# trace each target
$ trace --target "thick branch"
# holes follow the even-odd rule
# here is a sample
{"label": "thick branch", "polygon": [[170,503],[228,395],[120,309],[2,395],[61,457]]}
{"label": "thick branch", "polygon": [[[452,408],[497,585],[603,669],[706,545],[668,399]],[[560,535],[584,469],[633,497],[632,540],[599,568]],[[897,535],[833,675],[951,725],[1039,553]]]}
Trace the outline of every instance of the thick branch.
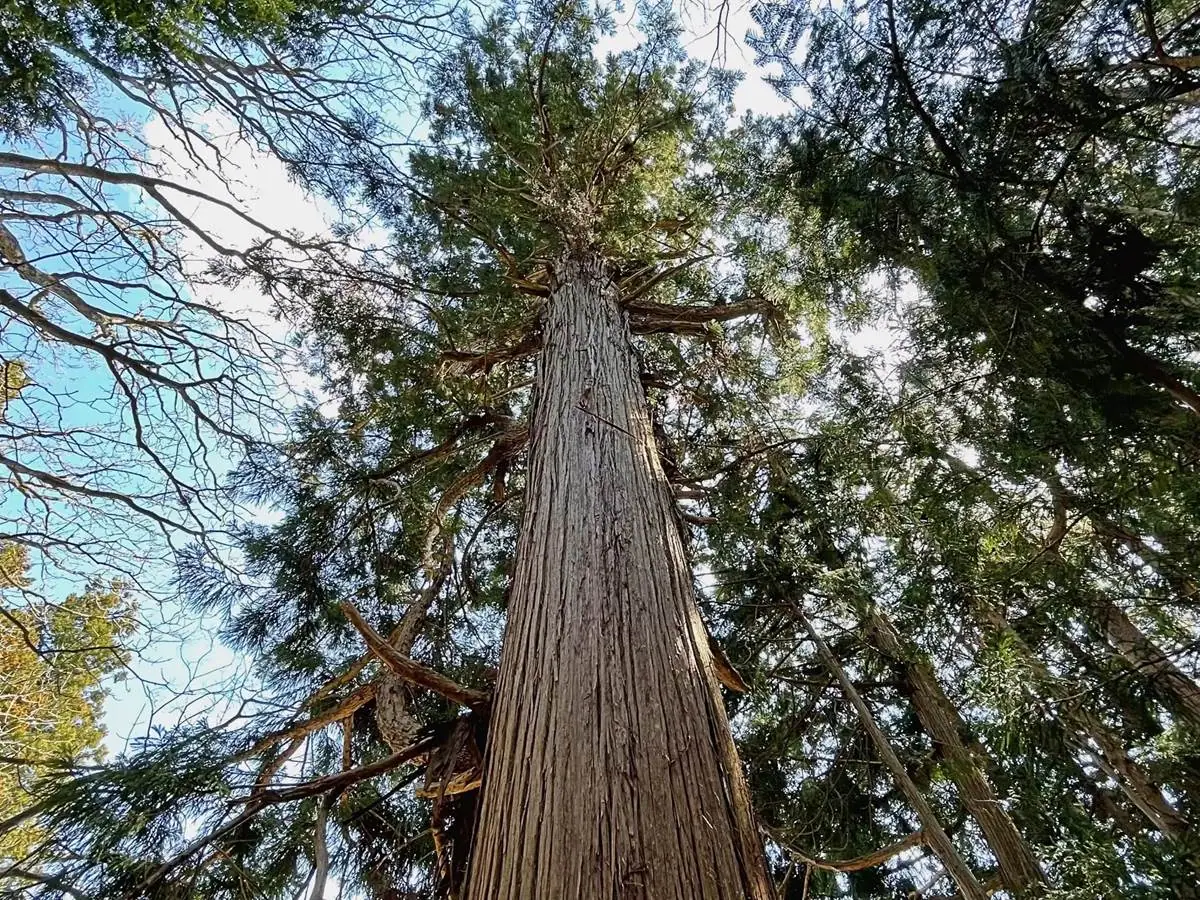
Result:
{"label": "thick branch", "polygon": [[708,306],[678,306],[648,302],[631,302],[624,305],[630,316],[630,324],[632,332],[641,334],[660,332],[702,332],[709,323],[727,321],[768,312],[771,305],[759,297],[733,303]]}
{"label": "thick branch", "polygon": [[823,860],[809,855],[797,849],[784,840],[774,830],[767,830],[768,836],[791,855],[809,867],[829,871],[845,873],[859,871],[881,865],[906,850],[926,844],[926,833],[920,830],[912,833],[875,851],[845,860]]}
{"label": "thick branch", "polygon": [[424,739],[370,764],[286,787],[266,791],[253,799],[263,805],[295,801],[327,792],[342,791],[358,782],[382,775],[430,752],[442,738],[436,735]]}
{"label": "thick branch", "polygon": [[428,689],[456,703],[473,709],[487,705],[490,694],[462,686],[445,676],[399,653],[376,631],[365,620],[351,602],[346,601],[341,604],[343,612],[363,637],[369,648],[385,665],[398,675],[414,684]]}
{"label": "thick branch", "polygon": [[267,735],[260,739],[246,751],[237,757],[239,761],[251,758],[272,746],[280,742],[304,736],[320,729],[353,713],[375,697],[376,684],[368,684],[357,689],[328,710],[282,730]]}
{"label": "thick branch", "polygon": [[537,352],[541,345],[540,335],[531,330],[516,343],[508,346],[485,350],[446,350],[441,356],[441,360],[448,370],[454,374],[461,375],[488,374],[497,364],[527,357]]}
{"label": "thick branch", "polygon": [[925,107],[908,72],[899,43],[893,1],[889,0],[886,5],[889,46],[893,71],[913,110],[917,115],[929,136],[963,186],[968,185],[970,180],[962,158],[958,151],[952,146],[932,115]]}

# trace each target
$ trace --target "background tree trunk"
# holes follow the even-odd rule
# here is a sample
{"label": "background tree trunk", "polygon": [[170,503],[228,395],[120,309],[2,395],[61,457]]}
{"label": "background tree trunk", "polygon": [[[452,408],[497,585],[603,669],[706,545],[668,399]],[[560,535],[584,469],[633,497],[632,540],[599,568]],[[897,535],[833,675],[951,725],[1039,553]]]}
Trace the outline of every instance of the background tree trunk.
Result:
{"label": "background tree trunk", "polygon": [[[1139,764],[1129,756],[1123,741],[1089,711],[1073,702],[1058,702],[1056,706],[1067,736],[1081,751],[1090,756],[1096,765],[1117,783],[1130,801],[1160,832],[1169,837],[1181,837],[1188,829],[1188,824]],[[976,609],[982,623],[999,634],[1008,636],[1012,648],[1016,650],[1031,673],[1047,688],[1052,687],[1056,680],[1045,664],[1033,653],[999,610],[983,602],[977,602]]]}
{"label": "background tree trunk", "polygon": [[543,322],[543,342],[531,431],[528,484],[488,747],[481,808],[467,883],[467,900],[608,900],[614,898],[757,900],[771,896],[762,852],[699,615],[668,485],[658,459],[626,320],[601,259],[580,253],[558,263]]}
{"label": "background tree trunk", "polygon": [[891,772],[898,787],[918,815],[927,844],[932,849],[959,890],[959,895],[966,900],[986,900],[988,894],[957,850],[941,825],[934,810],[910,776],[884,733],[843,667],[809,619],[800,604],[793,604],[793,613],[813,642],[822,661],[830,672],[838,681],[847,699],[855,710],[861,724],[873,743],[881,760]]}
{"label": "background tree trunk", "polygon": [[1148,681],[1152,690],[1170,709],[1183,718],[1196,730],[1200,730],[1200,686],[1190,678],[1149,638],[1137,626],[1122,609],[1110,601],[1102,600],[1097,603],[1096,611],[1107,638],[1126,661]]}
{"label": "background tree trunk", "polygon": [[876,611],[869,618],[870,633],[880,650],[899,665],[910,690],[910,698],[922,726],[946,760],[950,777],[954,782],[962,801],[979,825],[997,861],[1000,877],[1006,888],[1016,895],[1044,881],[1044,875],[1036,858],[997,797],[984,772],[962,738],[964,724],[958,712],[942,690],[927,660],[920,657],[915,649],[904,642],[887,619]]}

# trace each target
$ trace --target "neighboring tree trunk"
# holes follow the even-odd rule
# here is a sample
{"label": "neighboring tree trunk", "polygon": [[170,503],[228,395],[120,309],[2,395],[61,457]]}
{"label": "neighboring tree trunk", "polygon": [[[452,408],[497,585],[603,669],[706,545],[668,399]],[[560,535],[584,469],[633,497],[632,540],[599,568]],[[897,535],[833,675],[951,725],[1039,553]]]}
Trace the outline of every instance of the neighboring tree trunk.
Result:
{"label": "neighboring tree trunk", "polygon": [[[1118,733],[1138,735],[1142,741],[1152,742],[1165,731],[1160,719],[1158,708],[1125,690],[1103,691],[1107,707],[1119,720]],[[1102,661],[1096,659],[1094,653],[1081,646],[1070,636],[1059,629],[1054,639],[1080,666],[1084,674],[1102,687],[1114,679],[1113,666],[1121,666],[1127,663],[1106,641],[1101,640],[1099,650],[1103,655]],[[1186,765],[1176,769],[1168,783],[1169,792],[1186,799],[1184,809],[1200,809],[1200,774],[1194,766]]]}
{"label": "neighboring tree trunk", "polygon": [[1175,665],[1129,618],[1127,614],[1112,602],[1102,601],[1096,604],[1097,616],[1107,638],[1125,660],[1148,680],[1151,688],[1166,706],[1200,732],[1200,686]]}
{"label": "neighboring tree trunk", "polygon": [[488,744],[480,814],[467,881],[467,900],[766,900],[772,893],[746,789],[716,681],[667,482],[660,466],[626,321],[613,284],[597,256],[581,253],[559,261],[543,319],[543,343],[532,418],[525,506]]}
{"label": "neighboring tree trunk", "polygon": [[880,758],[891,772],[898,786],[918,815],[925,837],[925,841],[938,857],[965,900],[984,900],[988,895],[966,863],[959,854],[937,818],[936,814],[908,773],[853,683],[799,604],[793,604],[793,614],[815,644],[819,657],[830,672],[838,681],[873,743]]}
{"label": "neighboring tree trunk", "polygon": [[1110,821],[1125,834],[1136,841],[1145,830],[1144,820],[1127,807],[1122,799],[1098,784],[1079,766],[1077,770],[1085,791],[1091,800],[1090,812],[1100,821]]}
{"label": "neighboring tree trunk", "polygon": [[1170,372],[1162,363],[1148,354],[1118,339],[1117,349],[1121,359],[1130,369],[1143,375],[1153,384],[1164,390],[1177,402],[1187,407],[1193,414],[1200,415],[1200,396],[1195,389]]}
{"label": "neighboring tree trunk", "polygon": [[[1188,829],[1188,824],[1137,763],[1129,755],[1120,738],[1087,710],[1068,702],[1058,702],[1057,709],[1067,732],[1082,752],[1091,756],[1096,764],[1117,783],[1133,805],[1137,807],[1158,830],[1170,837],[1181,837]],[[977,610],[984,624],[997,632],[1008,636],[1013,648],[1019,652],[1025,664],[1044,686],[1053,686],[1055,678],[1046,666],[1025,644],[1003,615],[989,604],[978,603]]]}
{"label": "neighboring tree trunk", "polygon": [[[1147,679],[1153,691],[1165,705],[1195,729],[1200,729],[1200,686],[1185,674],[1137,627],[1123,610],[1110,600],[1102,596],[1096,598],[1093,604],[1096,618],[1107,640],[1130,665]],[[1047,544],[1048,549],[1058,556],[1060,544],[1067,530],[1066,520],[1071,497],[1055,475],[1047,482],[1055,502],[1055,525]],[[1150,548],[1140,539],[1093,511],[1090,516],[1099,533],[1122,539],[1134,553],[1145,553]],[[1181,599],[1190,600],[1191,595],[1181,595]],[[1147,561],[1153,562],[1153,555]]]}
{"label": "neighboring tree trunk", "polygon": [[1194,609],[1200,596],[1200,588],[1187,573],[1180,570],[1175,555],[1157,550],[1139,535],[1108,517],[1092,512],[1089,517],[1097,533],[1121,544],[1168,583],[1176,593],[1178,602],[1184,607]]}
{"label": "neighboring tree trunk", "polygon": [[[1124,666],[1124,661],[1106,640],[1100,640],[1086,648],[1062,628],[1054,629],[1052,639],[1056,645],[1061,646],[1080,668],[1081,674],[1099,685],[1106,685],[1113,680],[1115,666]],[[1121,721],[1121,729],[1130,734],[1140,734],[1143,740],[1152,740],[1163,733],[1164,729],[1158,717],[1158,710],[1154,705],[1143,702],[1142,698],[1133,696],[1129,691],[1117,689],[1103,691],[1104,703]]]}
{"label": "neighboring tree trunk", "polygon": [[900,666],[910,690],[910,698],[921,724],[947,762],[949,775],[966,807],[979,825],[997,861],[1001,882],[1011,893],[1019,895],[1044,882],[1045,878],[1037,859],[997,797],[983,770],[962,739],[964,724],[958,712],[943,691],[928,661],[898,635],[892,625],[882,614],[874,612],[868,620],[869,633],[879,649]]}

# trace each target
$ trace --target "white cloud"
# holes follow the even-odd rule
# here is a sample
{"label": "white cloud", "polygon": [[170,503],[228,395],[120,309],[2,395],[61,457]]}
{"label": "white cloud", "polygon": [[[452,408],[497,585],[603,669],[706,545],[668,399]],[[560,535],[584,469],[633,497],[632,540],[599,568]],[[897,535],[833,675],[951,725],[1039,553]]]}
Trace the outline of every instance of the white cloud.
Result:
{"label": "white cloud", "polygon": [[[173,192],[170,200],[199,227],[225,246],[242,251],[268,235],[246,217],[282,233],[298,232],[307,237],[328,237],[338,212],[329,201],[306,192],[292,180],[282,162],[239,137],[227,118],[214,111],[204,116],[194,125],[208,137],[212,147],[193,140],[189,146],[159,117],[148,122],[144,134],[149,147],[148,161],[163,178],[235,206],[246,218],[216,203]],[[253,285],[245,284],[233,289],[196,282],[191,286],[196,298],[232,314],[244,316],[272,337],[285,338],[285,327],[274,319],[269,301]],[[189,276],[200,276],[215,252],[198,234],[186,232],[181,249],[192,267]]]}
{"label": "white cloud", "polygon": [[[189,189],[204,192],[212,201],[169,190],[169,199],[183,215],[223,246],[242,251],[268,235],[264,228],[314,239],[329,237],[339,214],[333,204],[300,188],[279,161],[238,136],[225,117],[213,112],[194,124],[212,144],[186,144],[160,119],[151,119],[142,131],[148,150],[145,158],[155,175]],[[158,725],[171,725],[197,715],[212,721],[231,713],[248,676],[248,659],[220,643],[216,619],[201,621],[172,598],[141,611],[148,643],[136,656],[132,677],[114,685],[104,712],[107,750],[117,752]],[[202,275],[217,252],[196,233],[184,231],[179,246],[192,299],[245,320],[281,346],[290,335],[288,324],[275,317],[271,302],[250,280],[232,288],[205,282]],[[305,392],[319,393],[319,383],[305,372],[295,357],[281,360],[275,377],[283,382],[275,399],[283,413]],[[263,523],[277,517],[271,510],[243,510]]]}
{"label": "white cloud", "polygon": [[734,106],[738,115],[748,112],[760,115],[786,114],[795,110],[795,106],[791,100],[781,96],[766,82],[765,77],[771,73],[755,65],[755,55],[746,42],[746,34],[757,28],[750,14],[754,4],[749,0],[731,0],[714,8],[708,3],[700,5],[698,9],[688,6],[684,9],[685,47],[692,56],[708,60],[717,65],[745,73],[734,95]]}

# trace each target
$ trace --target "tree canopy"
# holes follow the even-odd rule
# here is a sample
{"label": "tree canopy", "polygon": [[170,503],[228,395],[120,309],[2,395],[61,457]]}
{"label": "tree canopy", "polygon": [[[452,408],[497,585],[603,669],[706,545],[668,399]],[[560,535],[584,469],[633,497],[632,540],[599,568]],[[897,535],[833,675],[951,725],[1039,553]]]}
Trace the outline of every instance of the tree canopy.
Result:
{"label": "tree canopy", "polygon": [[[59,603],[13,609],[6,601],[0,630],[0,695],[3,699],[3,716],[0,726],[0,814],[6,821],[28,808],[41,780],[58,777],[73,767],[102,759],[103,726],[100,721],[107,677],[122,667],[129,655],[123,643],[132,629],[132,617],[120,584],[90,586],[82,594],[72,594]],[[20,545],[9,544],[0,548],[0,590],[7,602],[10,593],[28,585],[25,555]],[[44,837],[33,822],[28,822],[3,835],[0,851],[4,858],[19,860]]]}

